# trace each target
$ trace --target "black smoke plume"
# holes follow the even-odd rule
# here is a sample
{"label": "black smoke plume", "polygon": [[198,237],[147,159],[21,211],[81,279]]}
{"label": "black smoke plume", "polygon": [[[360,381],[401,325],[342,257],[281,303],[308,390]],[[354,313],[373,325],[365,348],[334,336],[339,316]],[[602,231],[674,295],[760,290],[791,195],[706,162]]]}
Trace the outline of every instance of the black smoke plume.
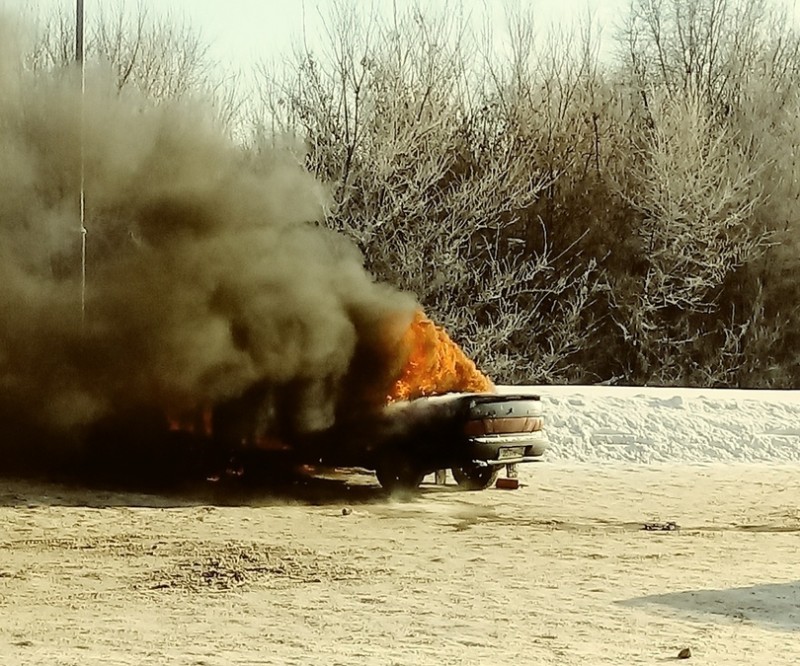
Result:
{"label": "black smoke plume", "polygon": [[[285,428],[306,432],[330,427],[344,404],[375,392],[402,364],[396,345],[416,309],[414,299],[372,279],[351,242],[318,226],[327,203],[325,188],[282,152],[254,154],[231,140],[199,101],[156,102],[116,86],[98,70],[89,70],[85,95],[81,94],[76,70],[29,72],[0,18],[0,452],[6,462],[21,455],[31,459],[65,456],[93,427],[130,413],[182,411],[233,400],[258,386],[257,395],[274,396]],[[78,209],[82,160],[85,186],[86,266],[85,310],[81,306],[81,227]],[[124,446],[109,436],[107,447]]]}

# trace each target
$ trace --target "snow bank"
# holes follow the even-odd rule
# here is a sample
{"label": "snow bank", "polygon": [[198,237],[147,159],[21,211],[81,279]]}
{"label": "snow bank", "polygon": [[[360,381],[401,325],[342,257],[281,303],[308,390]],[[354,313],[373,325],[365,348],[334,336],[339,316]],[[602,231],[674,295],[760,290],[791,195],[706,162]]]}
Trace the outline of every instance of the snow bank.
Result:
{"label": "snow bank", "polygon": [[502,393],[530,391],[540,394],[544,402],[547,430],[552,444],[547,459],[556,461],[657,463],[668,462],[708,463],[715,462],[800,462],[800,391],[777,391],[587,386],[499,386]]}

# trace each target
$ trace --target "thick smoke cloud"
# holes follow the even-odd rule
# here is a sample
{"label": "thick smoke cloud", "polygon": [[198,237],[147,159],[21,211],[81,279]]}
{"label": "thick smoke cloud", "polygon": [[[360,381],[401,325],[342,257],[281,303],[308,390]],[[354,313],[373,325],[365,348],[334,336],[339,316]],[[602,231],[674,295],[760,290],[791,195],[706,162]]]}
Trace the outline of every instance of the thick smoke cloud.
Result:
{"label": "thick smoke cloud", "polygon": [[[294,429],[312,430],[330,426],[342,401],[373,392],[403,363],[397,345],[416,308],[413,298],[374,281],[363,268],[361,255],[348,241],[317,226],[327,200],[323,186],[282,155],[250,155],[228,139],[201,103],[155,103],[129,92],[119,93],[100,71],[89,71],[83,105],[75,72],[27,72],[0,18],[0,422],[1,448],[28,430],[36,443],[41,435],[71,435],[96,422],[144,406],[178,411],[237,397],[254,386],[270,387]],[[81,241],[79,211],[81,145],[85,167],[87,249],[85,318],[81,314]]]}

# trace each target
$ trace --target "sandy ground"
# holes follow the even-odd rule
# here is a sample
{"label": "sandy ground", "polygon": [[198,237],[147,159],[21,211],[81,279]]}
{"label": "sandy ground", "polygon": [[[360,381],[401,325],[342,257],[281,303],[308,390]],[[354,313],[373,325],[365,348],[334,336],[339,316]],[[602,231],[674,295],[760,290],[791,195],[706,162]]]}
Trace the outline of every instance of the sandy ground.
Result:
{"label": "sandy ground", "polygon": [[[332,478],[270,496],[177,498],[80,490],[5,480],[0,489],[0,664],[82,665],[402,664],[657,664],[674,659],[681,648],[689,647],[697,664],[796,664],[800,650],[800,567],[797,562],[800,521],[800,466],[592,466],[543,464],[523,469],[524,488],[468,493],[429,485],[412,501],[387,500],[365,475],[350,477],[351,489]],[[678,522],[677,531],[643,531],[644,522]]]}

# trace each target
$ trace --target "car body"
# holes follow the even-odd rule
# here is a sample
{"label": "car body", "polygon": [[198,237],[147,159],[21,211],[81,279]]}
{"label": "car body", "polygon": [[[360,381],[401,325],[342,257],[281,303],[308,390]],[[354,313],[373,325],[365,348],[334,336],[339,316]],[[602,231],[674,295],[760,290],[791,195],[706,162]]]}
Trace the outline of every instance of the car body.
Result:
{"label": "car body", "polygon": [[499,469],[507,465],[540,461],[548,446],[547,436],[543,428],[543,411],[540,396],[531,394],[452,393],[444,395],[390,403],[380,410],[344,415],[331,428],[294,437],[288,442],[265,437],[240,438],[234,446],[234,455],[251,471],[279,469],[288,465],[313,465],[323,467],[356,467],[374,470],[381,485],[390,490],[409,490],[417,487],[426,475],[444,469],[451,469],[458,484],[469,489],[482,489],[493,483]]}

